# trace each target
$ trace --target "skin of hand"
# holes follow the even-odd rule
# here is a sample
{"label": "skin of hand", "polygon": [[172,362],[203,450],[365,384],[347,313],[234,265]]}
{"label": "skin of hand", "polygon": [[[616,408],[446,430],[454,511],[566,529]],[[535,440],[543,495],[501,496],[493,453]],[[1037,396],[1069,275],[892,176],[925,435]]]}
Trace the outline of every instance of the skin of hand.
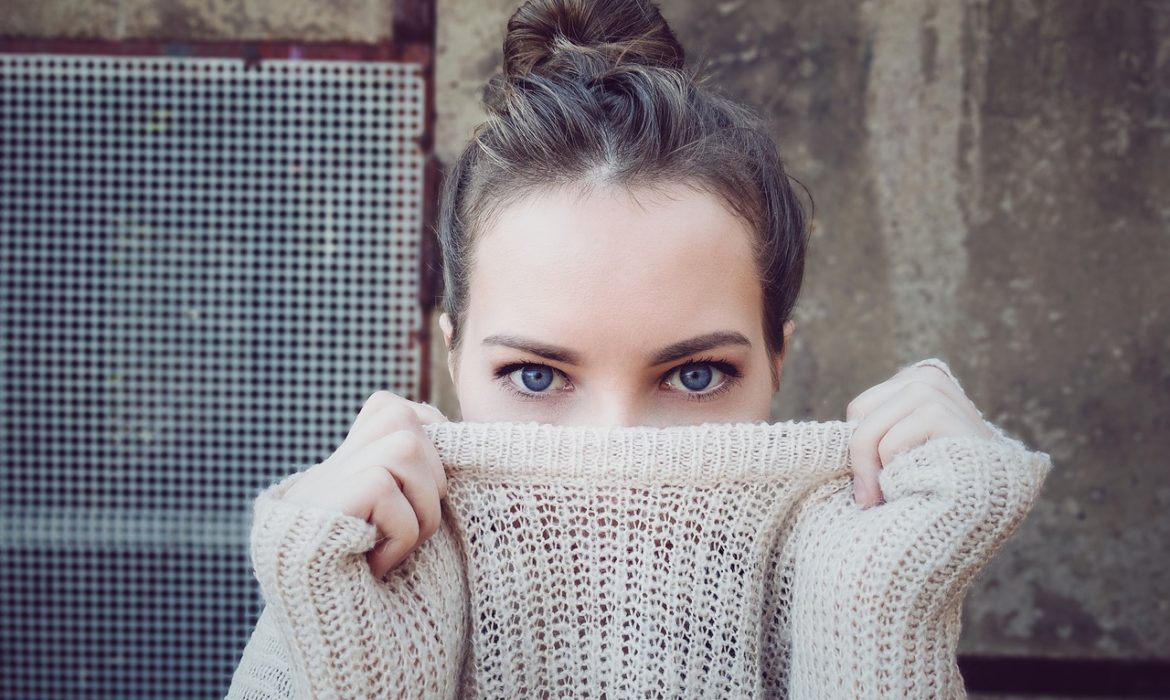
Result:
{"label": "skin of hand", "polygon": [[435,447],[422,431],[422,425],[447,420],[437,409],[426,404],[415,403],[387,391],[377,391],[369,397],[356,417],[344,441],[328,458],[311,468],[285,493],[288,501],[342,512],[369,521],[378,528],[378,542],[366,555],[372,574],[379,579],[404,560],[412,550],[436,532],[441,522],[440,500],[447,495],[447,485],[444,469]]}
{"label": "skin of hand", "polygon": [[935,438],[973,436],[989,438],[994,436],[979,411],[959,386],[939,368],[930,366],[912,366],[902,370],[886,381],[863,392],[850,402],[846,411],[846,420],[858,423],[849,445],[850,458],[854,466],[853,489],[856,503],[863,508],[879,505],[883,500],[878,481],[879,471],[901,453]]}

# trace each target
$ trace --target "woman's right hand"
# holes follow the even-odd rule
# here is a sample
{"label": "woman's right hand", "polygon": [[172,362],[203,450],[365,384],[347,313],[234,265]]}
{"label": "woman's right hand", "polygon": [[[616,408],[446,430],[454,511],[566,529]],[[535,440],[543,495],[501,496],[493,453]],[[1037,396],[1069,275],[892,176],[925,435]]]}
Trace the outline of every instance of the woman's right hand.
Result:
{"label": "woman's right hand", "polygon": [[374,524],[378,530],[377,544],[365,554],[372,573],[379,579],[404,560],[414,548],[436,532],[441,522],[440,500],[448,491],[443,465],[435,448],[422,430],[422,425],[448,420],[433,406],[410,401],[387,391],[378,391],[369,397],[358,414],[345,440],[327,459],[309,469],[284,495],[287,501],[341,511]]}

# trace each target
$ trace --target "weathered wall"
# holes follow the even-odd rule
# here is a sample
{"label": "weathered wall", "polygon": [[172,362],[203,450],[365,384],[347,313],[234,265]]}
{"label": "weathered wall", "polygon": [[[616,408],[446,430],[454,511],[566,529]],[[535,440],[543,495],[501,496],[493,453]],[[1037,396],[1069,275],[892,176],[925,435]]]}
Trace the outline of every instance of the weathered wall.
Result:
{"label": "weathered wall", "polygon": [[[705,60],[719,85],[768,116],[793,174],[809,186],[816,200],[816,226],[794,346],[775,407],[775,418],[841,418],[850,398],[888,377],[899,364],[935,354],[946,359],[985,415],[1053,457],[1056,467],[1031,518],[974,586],[966,607],[962,650],[969,653],[1170,658],[1170,317],[1170,2],[1089,1],[793,0],[789,2],[678,0],[663,7],[693,60]],[[438,150],[449,161],[482,116],[477,100],[484,80],[498,68],[504,24],[515,3],[504,0],[439,0]],[[439,401],[455,412],[449,393]]]}
{"label": "weathered wall", "polygon": [[[776,418],[840,419],[848,400],[910,360],[935,354],[947,359],[975,401],[991,419],[1053,456],[1056,468],[1034,513],[973,589],[967,604],[962,651],[977,653],[1170,658],[1170,415],[1170,182],[1170,0],[885,0],[674,0],[664,9],[694,60],[705,60],[718,85],[765,113],[794,173],[816,197],[816,226],[795,339],[774,413]],[[382,40],[391,32],[392,0],[341,0],[326,4],[294,0],[27,0],[1,3],[0,34],[117,38]],[[483,81],[498,68],[500,42],[514,0],[439,0],[437,151],[449,162],[482,116],[478,103]],[[458,412],[445,379],[442,352],[435,352],[436,403],[455,416]]]}
{"label": "weathered wall", "polygon": [[376,42],[391,39],[393,0],[333,0],[325,4],[314,0],[0,0],[0,36],[91,38],[95,39],[258,40],[342,41]]}

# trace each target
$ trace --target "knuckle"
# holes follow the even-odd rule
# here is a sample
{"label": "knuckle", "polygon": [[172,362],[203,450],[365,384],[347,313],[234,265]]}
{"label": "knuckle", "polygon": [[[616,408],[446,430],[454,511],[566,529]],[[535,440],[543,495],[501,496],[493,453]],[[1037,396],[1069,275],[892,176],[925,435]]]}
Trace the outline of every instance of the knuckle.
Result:
{"label": "knuckle", "polygon": [[911,391],[922,392],[933,390],[933,386],[927,381],[920,377],[907,381],[907,389]]}
{"label": "knuckle", "polygon": [[395,395],[387,390],[379,390],[372,393],[366,400],[363,405],[371,409],[377,409],[394,401]]}
{"label": "knuckle", "polygon": [[953,384],[948,375],[939,368],[931,366],[925,366],[920,368],[919,377],[918,381],[925,383],[933,387],[937,390],[941,390],[946,385]]}
{"label": "knuckle", "polygon": [[923,400],[938,396],[940,392],[938,388],[931,382],[921,379],[914,379],[907,383],[905,391],[916,398]]}
{"label": "knuckle", "polygon": [[388,440],[387,451],[391,459],[398,463],[417,463],[425,456],[424,438],[411,431],[400,431],[391,435]]}
{"label": "knuckle", "polygon": [[918,371],[926,376],[929,376],[936,380],[943,380],[950,381],[950,377],[946,370],[942,369],[940,366],[932,364],[926,364],[917,366]]}
{"label": "knuckle", "polygon": [[433,420],[441,422],[445,422],[448,420],[441,410],[436,406],[426,403],[417,404],[417,406],[431,415]]}
{"label": "knuckle", "polygon": [[387,427],[402,428],[418,425],[417,415],[404,401],[395,397],[395,400],[389,403],[379,411],[378,417]]}
{"label": "knuckle", "polygon": [[950,417],[950,410],[940,402],[930,402],[921,407],[920,411],[928,418],[934,420],[941,420]]}

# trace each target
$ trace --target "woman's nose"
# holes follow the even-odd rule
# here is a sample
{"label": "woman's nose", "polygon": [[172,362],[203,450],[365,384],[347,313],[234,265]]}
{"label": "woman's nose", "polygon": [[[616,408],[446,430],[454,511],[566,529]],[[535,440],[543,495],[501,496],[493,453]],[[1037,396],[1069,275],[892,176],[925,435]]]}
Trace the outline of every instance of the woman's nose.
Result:
{"label": "woman's nose", "polygon": [[646,425],[648,417],[645,412],[636,402],[624,399],[613,399],[601,402],[593,408],[585,418],[588,424],[600,427],[624,427]]}

